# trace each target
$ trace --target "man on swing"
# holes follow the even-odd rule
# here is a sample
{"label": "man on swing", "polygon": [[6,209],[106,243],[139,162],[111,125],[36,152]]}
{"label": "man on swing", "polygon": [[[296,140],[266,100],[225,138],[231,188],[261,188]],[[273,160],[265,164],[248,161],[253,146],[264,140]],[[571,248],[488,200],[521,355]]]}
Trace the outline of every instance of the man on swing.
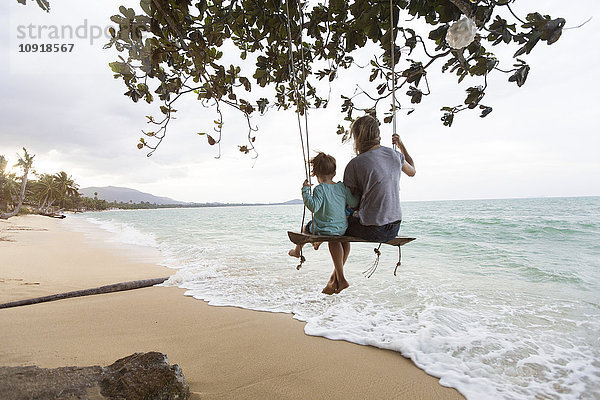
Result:
{"label": "man on swing", "polygon": [[[389,241],[397,236],[402,218],[400,203],[399,187],[401,171],[412,178],[416,173],[414,162],[397,134],[393,134],[392,143],[398,147],[399,151],[387,147],[381,146],[379,124],[375,118],[368,114],[354,121],[351,127],[351,136],[354,141],[354,148],[357,156],[350,161],[346,167],[344,174],[343,182],[360,201],[359,210],[349,217],[348,226],[345,235],[364,239],[370,241],[383,243]],[[337,293],[349,286],[343,275],[343,266],[350,252],[350,244],[346,243],[342,259],[343,263],[335,268],[327,287]]]}

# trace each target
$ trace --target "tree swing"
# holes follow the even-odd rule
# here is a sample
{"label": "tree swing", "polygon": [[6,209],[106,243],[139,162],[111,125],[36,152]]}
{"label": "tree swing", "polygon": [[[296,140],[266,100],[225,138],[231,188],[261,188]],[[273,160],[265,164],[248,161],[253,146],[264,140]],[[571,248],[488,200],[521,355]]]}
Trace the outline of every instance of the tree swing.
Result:
{"label": "tree swing", "polygon": [[[308,126],[308,117],[305,102],[303,102],[304,108],[301,112],[300,105],[300,98],[296,82],[296,72],[292,47],[292,36],[290,20],[289,4],[289,0],[286,0],[287,29],[288,35],[291,83],[294,89],[296,100],[296,111],[303,155],[303,161],[305,169],[306,178],[311,184],[309,153]],[[377,256],[375,261],[372,266],[362,273],[368,277],[372,276],[378,266],[381,253],[379,249],[383,243],[375,242],[355,237],[345,236],[331,236],[300,233],[288,231],[288,237],[296,245],[301,245],[309,243],[326,242],[354,242],[379,243],[378,247],[374,248],[374,251]],[[396,134],[396,109],[395,86],[395,48],[394,33],[393,0],[390,0],[390,21],[391,27],[390,32],[392,76],[392,110],[393,134]],[[397,237],[385,243],[386,244],[398,247],[398,261],[394,270],[394,276],[396,276],[397,269],[401,264],[401,246],[410,242],[416,239],[411,237]],[[300,29],[300,56],[302,63],[302,78],[305,79],[304,60],[304,54],[302,42],[302,29]],[[300,264],[296,267],[298,271],[306,260],[301,249],[300,258]],[[300,232],[302,232],[304,225],[306,213],[306,206],[304,206]],[[300,5],[297,3],[302,25],[304,24],[303,12]],[[304,117],[304,137],[303,139],[302,125],[300,116],[303,111]],[[303,100],[306,96],[305,87],[303,84]],[[314,225],[314,213],[313,215],[313,227]],[[311,186],[308,187],[312,190]]]}

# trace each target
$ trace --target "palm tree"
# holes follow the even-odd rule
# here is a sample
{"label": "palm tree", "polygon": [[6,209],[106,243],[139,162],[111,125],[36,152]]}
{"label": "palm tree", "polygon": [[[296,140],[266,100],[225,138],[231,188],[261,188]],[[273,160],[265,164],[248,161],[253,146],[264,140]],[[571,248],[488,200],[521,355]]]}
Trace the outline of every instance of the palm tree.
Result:
{"label": "palm tree", "polygon": [[7,209],[11,206],[14,207],[18,203],[20,190],[20,185],[18,181],[15,173],[4,174],[4,179],[0,195],[0,209]]}
{"label": "palm tree", "polygon": [[5,170],[7,165],[7,161],[3,155],[0,155],[0,209],[2,206],[3,198],[5,197],[3,191],[4,185],[7,180],[5,173]]}
{"label": "palm tree", "polygon": [[7,161],[4,155],[0,155],[0,182],[2,182],[1,180],[5,172],[5,169],[7,165]]}
{"label": "palm tree", "polygon": [[[0,211],[0,219],[7,219],[18,214],[23,203],[25,195],[27,183],[28,174],[31,167],[33,163],[33,159],[36,155],[30,155],[24,147],[23,149],[24,153],[23,157],[19,156],[19,160],[15,166],[22,168],[24,172],[21,182],[21,188],[18,199],[17,205],[13,211],[4,213]],[[4,177],[4,169],[2,169],[2,174]]]}
{"label": "palm tree", "polygon": [[71,177],[66,172],[62,171],[53,176],[55,182],[58,187],[59,195],[59,203],[62,208],[64,208],[66,199],[74,197],[78,195],[78,186]]}
{"label": "palm tree", "polygon": [[54,175],[48,174],[42,174],[39,178],[35,183],[34,190],[34,197],[37,199],[38,203],[39,210],[43,210],[50,207],[58,200],[60,200],[61,196],[59,185]]}

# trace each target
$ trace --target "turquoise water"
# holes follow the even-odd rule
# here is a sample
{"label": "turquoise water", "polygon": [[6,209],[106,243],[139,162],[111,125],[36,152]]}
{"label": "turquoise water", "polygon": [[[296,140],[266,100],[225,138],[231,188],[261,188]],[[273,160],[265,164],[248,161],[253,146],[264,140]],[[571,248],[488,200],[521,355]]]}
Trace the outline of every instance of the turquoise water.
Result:
{"label": "turquoise water", "polygon": [[396,277],[392,274],[398,257],[395,247],[383,246],[380,267],[369,280],[361,273],[375,261],[372,244],[354,244],[345,270],[351,286],[339,295],[327,296],[320,293],[333,269],[326,246],[318,251],[306,248],[307,263],[298,272],[297,261],[286,254],[292,246],[285,231],[300,229],[302,206],[274,206],[118,211],[85,214],[82,218],[110,233],[104,237],[116,243],[146,246],[160,250],[163,264],[175,269],[168,283],[188,289],[186,294],[218,306],[229,305],[258,310],[290,313],[306,323],[305,333],[398,351],[432,375],[441,378],[442,385],[455,387],[469,399],[600,399],[600,197],[426,202],[404,203],[401,234],[419,239],[403,247],[403,262]]}

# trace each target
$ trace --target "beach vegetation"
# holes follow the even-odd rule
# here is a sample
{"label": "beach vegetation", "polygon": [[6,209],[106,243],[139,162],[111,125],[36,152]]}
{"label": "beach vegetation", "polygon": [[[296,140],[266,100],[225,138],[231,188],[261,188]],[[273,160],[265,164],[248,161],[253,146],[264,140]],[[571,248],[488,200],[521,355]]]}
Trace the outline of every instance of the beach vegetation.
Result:
{"label": "beach vegetation", "polygon": [[65,172],[61,171],[54,175],[54,179],[58,188],[59,195],[58,202],[59,206],[63,207],[63,208],[67,206],[67,201],[79,195],[78,190],[79,186],[75,182],[72,177]]}
{"label": "beach vegetation", "polygon": [[[24,171],[19,184],[15,173],[7,173],[6,168],[8,164],[5,156],[0,156],[0,219],[7,219],[18,214],[22,206],[25,199],[28,175],[33,164],[34,155],[30,155],[24,147],[23,150],[23,155],[18,155],[18,162],[13,166]],[[13,209],[9,211],[10,207]]]}
{"label": "beach vegetation", "polygon": [[20,185],[19,184],[15,173],[6,171],[8,164],[7,159],[2,155],[0,155],[0,210],[6,210],[10,207],[13,207],[17,204]]}
{"label": "beach vegetation", "polygon": [[[27,214],[31,213],[52,216],[58,215],[63,211],[107,210],[110,206],[105,200],[94,199],[82,197],[78,191],[79,186],[70,174],[64,171],[53,174],[44,173],[38,174],[32,169],[34,156],[29,154],[23,147],[23,155],[18,155],[18,161],[14,167],[22,170],[22,175],[18,175],[17,172],[7,171],[8,162],[5,156],[0,155],[0,219],[6,219],[19,214]],[[32,174],[35,179],[30,179]]]}
{"label": "beach vegetation", "polygon": [[[268,205],[260,203],[190,203],[160,204],[143,201],[135,203],[131,200],[127,201],[108,201],[104,199],[98,198],[98,192],[94,192],[93,198],[84,196],[79,192],[79,185],[71,175],[64,171],[56,173],[37,173],[32,169],[34,156],[23,149],[24,153],[15,166],[23,171],[23,175],[18,176],[16,172],[7,171],[8,161],[5,156],[0,155],[0,219],[7,219],[18,214],[39,214],[53,217],[60,216],[63,211],[79,212],[90,211],[101,211],[113,209],[135,210],[140,209],[187,208],[261,205]],[[30,171],[34,177],[30,180]]]}
{"label": "beach vegetation", "polygon": [[54,176],[50,174],[41,174],[37,180],[31,182],[30,193],[30,198],[36,201],[39,210],[51,209],[54,204],[60,196],[59,188]]}

